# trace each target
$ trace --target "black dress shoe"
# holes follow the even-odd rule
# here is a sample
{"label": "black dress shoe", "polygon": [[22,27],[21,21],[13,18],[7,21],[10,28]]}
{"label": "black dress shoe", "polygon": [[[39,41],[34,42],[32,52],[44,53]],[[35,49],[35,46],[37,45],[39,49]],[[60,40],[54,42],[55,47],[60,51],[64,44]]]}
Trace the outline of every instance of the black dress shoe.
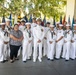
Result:
{"label": "black dress shoe", "polygon": [[27,60],[31,60],[31,58],[30,58]]}
{"label": "black dress shoe", "polygon": [[0,63],[4,63],[4,61],[1,61]]}
{"label": "black dress shoe", "polygon": [[70,60],[66,60],[64,61],[68,61]]}
{"label": "black dress shoe", "polygon": [[24,61],[22,62],[26,63],[26,61]]}
{"label": "black dress shoe", "polygon": [[50,58],[47,58],[47,60],[50,60]]}
{"label": "black dress shoe", "polygon": [[59,58],[63,59],[65,58],[61,57]]}
{"label": "black dress shoe", "polygon": [[57,60],[59,60],[59,58],[54,58]]}
{"label": "black dress shoe", "polygon": [[54,59],[49,59],[52,61],[54,61]]}
{"label": "black dress shoe", "polygon": [[73,60],[75,59],[69,58],[72,60]]}
{"label": "black dress shoe", "polygon": [[4,62],[8,62],[8,60],[4,60]]}

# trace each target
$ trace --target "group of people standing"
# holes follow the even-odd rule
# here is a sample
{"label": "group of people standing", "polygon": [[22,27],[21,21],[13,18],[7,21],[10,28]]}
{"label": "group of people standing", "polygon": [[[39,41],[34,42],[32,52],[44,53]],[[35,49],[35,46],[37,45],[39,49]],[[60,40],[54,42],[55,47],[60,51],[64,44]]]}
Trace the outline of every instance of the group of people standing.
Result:
{"label": "group of people standing", "polygon": [[65,26],[61,24],[57,23],[55,28],[50,22],[47,22],[45,26],[42,26],[41,23],[42,22],[40,18],[36,19],[37,18],[33,18],[32,21],[32,23],[28,22],[27,23],[25,19],[21,19],[21,22],[15,23],[13,28],[12,26],[11,28],[10,24],[10,20],[8,18],[5,23],[0,23],[0,62],[2,62],[2,63],[9,60],[10,57],[10,62],[12,63],[16,60],[18,60],[20,55],[22,54],[22,60],[25,64],[27,60],[31,60],[33,55],[33,62],[36,62],[38,57],[39,62],[42,62],[42,58],[45,56],[48,58],[46,59],[53,61],[55,59],[59,60],[60,58],[64,58],[67,62],[70,59],[74,60],[76,57],[76,25],[75,23],[72,31],[71,29],[71,25],[66,23]]}

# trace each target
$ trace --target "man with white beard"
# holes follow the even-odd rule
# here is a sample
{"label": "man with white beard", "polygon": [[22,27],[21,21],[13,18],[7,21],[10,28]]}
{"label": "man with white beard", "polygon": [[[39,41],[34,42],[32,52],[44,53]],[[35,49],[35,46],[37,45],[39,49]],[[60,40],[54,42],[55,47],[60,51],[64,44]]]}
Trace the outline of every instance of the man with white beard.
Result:
{"label": "man with white beard", "polygon": [[53,61],[54,60],[55,48],[56,35],[54,28],[54,25],[50,25],[50,29],[47,34],[47,39],[48,49],[47,56],[48,60],[52,60]]}

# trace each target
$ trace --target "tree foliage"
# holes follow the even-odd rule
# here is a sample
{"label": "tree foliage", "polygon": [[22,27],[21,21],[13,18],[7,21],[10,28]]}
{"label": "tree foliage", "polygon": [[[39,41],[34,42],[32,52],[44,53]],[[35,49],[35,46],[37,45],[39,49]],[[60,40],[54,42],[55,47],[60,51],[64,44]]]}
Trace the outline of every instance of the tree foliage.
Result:
{"label": "tree foliage", "polygon": [[49,17],[50,16],[58,16],[58,14],[61,15],[59,14],[63,14],[63,12],[58,11],[63,8],[66,4],[66,2],[62,0],[32,0],[30,1],[32,4],[32,1],[35,5],[36,6],[32,9],[31,9],[30,13],[41,12],[45,15]]}
{"label": "tree foliage", "polygon": [[25,12],[26,6],[28,8],[29,12],[29,14],[34,14],[32,15],[38,16],[42,13],[48,17],[53,16],[51,17],[56,16],[58,17],[60,14],[63,14],[63,12],[60,12],[60,8],[61,9],[66,5],[66,1],[62,0],[22,0],[24,1],[20,0],[11,0],[10,4],[8,1],[7,3],[9,6],[9,8],[3,7],[3,5],[6,0],[0,0],[0,4],[1,6],[0,10],[0,14],[6,13],[10,13],[9,12],[13,14],[20,14],[21,13],[21,9],[26,15],[26,10]]}

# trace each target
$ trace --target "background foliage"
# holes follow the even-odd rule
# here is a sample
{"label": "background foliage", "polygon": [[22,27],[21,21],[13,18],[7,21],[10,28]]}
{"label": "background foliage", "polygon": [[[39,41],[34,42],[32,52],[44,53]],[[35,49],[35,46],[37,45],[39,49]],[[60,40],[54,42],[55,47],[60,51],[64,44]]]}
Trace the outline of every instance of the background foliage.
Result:
{"label": "background foliage", "polygon": [[[49,18],[52,17],[56,16],[57,19],[59,16],[65,14],[63,13],[65,12],[61,11],[64,7],[66,5],[66,1],[62,0],[11,0],[11,2],[9,2],[6,0],[0,0],[0,7],[1,5],[0,10],[0,16],[4,15],[8,16],[7,15],[11,13],[14,15],[18,15],[22,12],[20,11],[23,11],[25,15],[33,14],[34,16],[38,17],[42,14],[41,13]],[[9,7],[8,8],[4,6],[5,2],[7,3]],[[29,13],[26,12],[26,8],[28,8],[29,12]]]}

